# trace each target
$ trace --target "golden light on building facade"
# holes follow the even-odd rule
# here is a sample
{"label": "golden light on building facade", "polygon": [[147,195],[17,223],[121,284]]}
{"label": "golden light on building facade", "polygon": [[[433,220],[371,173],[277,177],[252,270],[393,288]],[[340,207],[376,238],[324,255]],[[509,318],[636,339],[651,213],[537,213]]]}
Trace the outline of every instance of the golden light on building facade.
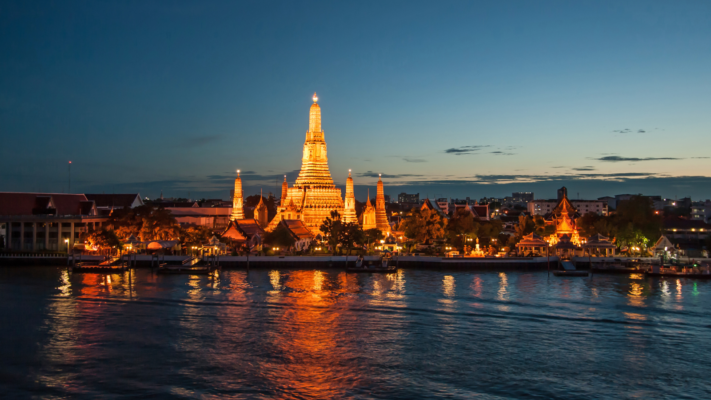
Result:
{"label": "golden light on building facade", "polygon": [[[325,218],[330,217],[331,211],[338,211],[342,216],[344,212],[344,202],[341,196],[341,191],[335,185],[329,171],[327,153],[327,147],[321,124],[321,109],[317,102],[318,98],[314,92],[313,101],[309,115],[309,126],[303,147],[302,168],[293,186],[286,189],[286,195],[282,200],[276,216],[269,225],[270,229],[274,229],[281,219],[300,219],[313,233],[318,232],[321,224]],[[284,184],[281,189],[284,193]]]}
{"label": "golden light on building facade", "polygon": [[231,217],[232,220],[239,220],[244,219],[243,202],[242,182],[240,175],[240,170],[237,170],[237,178],[235,179],[233,199],[233,207]]}

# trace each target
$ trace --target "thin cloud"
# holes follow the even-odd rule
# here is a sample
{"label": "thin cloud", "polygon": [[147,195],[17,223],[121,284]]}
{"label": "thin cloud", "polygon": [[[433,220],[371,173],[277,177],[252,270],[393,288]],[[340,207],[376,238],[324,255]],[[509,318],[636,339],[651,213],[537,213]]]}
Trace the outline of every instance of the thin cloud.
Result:
{"label": "thin cloud", "polygon": [[492,146],[490,145],[475,145],[471,146],[461,146],[457,148],[450,148],[445,150],[445,153],[450,154],[458,155],[469,154],[476,152],[483,148],[490,147]]}
{"label": "thin cloud", "polygon": [[494,152],[489,152],[492,154],[506,156],[514,155],[514,153],[507,153],[500,151],[492,151]]}
{"label": "thin cloud", "polygon": [[364,173],[357,174],[357,176],[362,177],[369,177],[376,178],[378,177],[394,179],[412,177],[422,177],[425,175],[409,174],[382,174],[376,173],[372,171],[368,171]]}
{"label": "thin cloud", "polygon": [[630,157],[610,156],[607,156],[595,159],[595,160],[599,161],[610,162],[633,162],[648,161],[671,160],[680,160],[684,158],[662,157],[650,157],[640,158]]}
{"label": "thin cloud", "polygon": [[413,163],[421,163],[428,162],[424,159],[416,158],[405,157],[401,158],[406,162]]}
{"label": "thin cloud", "polygon": [[594,171],[595,169],[594,167],[590,166],[585,166],[587,167],[572,168],[573,171]]}

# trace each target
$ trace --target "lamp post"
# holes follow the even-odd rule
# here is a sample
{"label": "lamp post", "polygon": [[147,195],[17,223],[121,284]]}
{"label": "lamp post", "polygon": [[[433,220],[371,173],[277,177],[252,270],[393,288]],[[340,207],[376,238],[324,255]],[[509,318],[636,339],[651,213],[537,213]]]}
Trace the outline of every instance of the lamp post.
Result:
{"label": "lamp post", "polygon": [[64,241],[66,245],[66,250],[68,256],[69,253],[69,239],[65,239]]}

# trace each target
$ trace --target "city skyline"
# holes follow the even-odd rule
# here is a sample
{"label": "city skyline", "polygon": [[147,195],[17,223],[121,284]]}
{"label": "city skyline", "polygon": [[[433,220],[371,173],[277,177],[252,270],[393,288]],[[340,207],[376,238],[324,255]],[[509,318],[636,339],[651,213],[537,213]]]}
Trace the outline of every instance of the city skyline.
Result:
{"label": "city skyline", "polygon": [[436,6],[425,3],[386,3],[373,13],[372,7],[344,4],[286,4],[274,9],[267,4],[175,3],[167,7],[154,4],[75,4],[68,2],[39,9],[19,3],[4,5],[2,32],[7,39],[0,46],[5,63],[0,66],[0,126],[3,132],[0,183],[4,191],[66,191],[68,160],[72,161],[72,192],[140,192],[143,196],[228,197],[237,168],[243,171],[245,196],[259,193],[260,188],[278,194],[284,173],[292,184],[300,167],[300,151],[308,125],[304,112],[314,91],[319,93],[331,172],[338,187],[344,190],[348,169],[353,169],[355,195],[360,201],[382,172],[386,194],[420,193],[422,197],[504,197],[514,191],[533,191],[537,198],[554,198],[557,187],[568,186],[571,197],[592,198],[623,193],[639,193],[669,197],[711,198],[707,100],[710,87],[710,28],[703,18],[711,8],[706,2],[686,2],[683,7],[665,2],[505,4],[451,2]]}

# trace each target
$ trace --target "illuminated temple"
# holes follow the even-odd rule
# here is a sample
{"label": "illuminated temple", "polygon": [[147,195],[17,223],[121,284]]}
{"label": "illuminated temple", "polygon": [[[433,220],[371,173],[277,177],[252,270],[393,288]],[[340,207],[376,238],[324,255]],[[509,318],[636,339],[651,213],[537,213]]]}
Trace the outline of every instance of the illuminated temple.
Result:
{"label": "illuminated temple", "polygon": [[564,235],[568,237],[572,243],[579,246],[581,243],[578,231],[576,225],[575,216],[577,211],[567,198],[567,190],[564,186],[561,190],[562,194],[562,197],[552,212],[553,223],[555,224],[556,232],[550,236],[548,240],[551,245],[556,244]]}
{"label": "illuminated temple", "polygon": [[325,218],[329,217],[332,211],[338,211],[340,215],[344,215],[344,202],[341,196],[341,190],[335,186],[328,167],[327,148],[323,131],[321,125],[321,109],[317,102],[318,98],[314,92],[312,105],[310,109],[309,126],[303,148],[302,167],[293,187],[286,187],[286,196],[282,198],[281,204],[277,210],[277,216],[270,222],[268,230],[274,229],[281,220],[294,219],[301,220],[307,228],[314,233],[318,232],[321,224]]}

